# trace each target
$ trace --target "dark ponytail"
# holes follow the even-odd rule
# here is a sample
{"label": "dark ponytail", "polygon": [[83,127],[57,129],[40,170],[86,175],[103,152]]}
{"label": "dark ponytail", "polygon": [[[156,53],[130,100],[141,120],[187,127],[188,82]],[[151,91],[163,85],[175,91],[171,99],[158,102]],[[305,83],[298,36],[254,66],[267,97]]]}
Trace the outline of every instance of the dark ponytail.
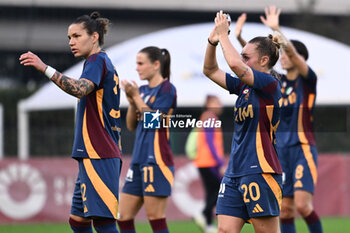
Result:
{"label": "dark ponytail", "polygon": [[171,60],[169,51],[166,49],[165,48],[161,49],[157,47],[153,46],[148,46],[150,47],[146,47],[139,51],[139,53],[143,53],[147,54],[148,57],[151,62],[154,63],[155,61],[159,61],[160,63],[161,68],[160,70],[162,77],[167,79],[170,80],[170,66]]}
{"label": "dark ponytail", "polygon": [[88,34],[91,35],[96,31],[99,35],[99,44],[101,47],[104,43],[104,34],[106,34],[109,26],[110,22],[107,18],[102,18],[100,17],[100,13],[95,11],[90,14],[90,16],[86,15],[81,16],[76,19],[73,23],[73,24],[77,24],[82,23]]}

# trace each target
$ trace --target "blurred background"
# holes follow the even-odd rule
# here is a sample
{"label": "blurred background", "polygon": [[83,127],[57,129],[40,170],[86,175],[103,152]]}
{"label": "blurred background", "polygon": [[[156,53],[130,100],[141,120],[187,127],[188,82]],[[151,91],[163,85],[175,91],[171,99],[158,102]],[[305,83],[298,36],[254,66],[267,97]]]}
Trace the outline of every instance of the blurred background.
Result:
{"label": "blurred background", "polygon": [[[30,129],[25,132],[19,131],[18,106],[19,101],[28,98],[49,82],[46,77],[34,69],[21,66],[18,61],[20,54],[29,50],[35,52],[46,63],[62,72],[81,61],[73,56],[68,45],[67,29],[71,22],[79,16],[96,10],[111,20],[112,24],[106,37],[104,49],[147,34],[174,27],[213,22],[216,11],[221,9],[230,14],[233,21],[244,11],[248,14],[247,22],[260,23],[259,17],[264,14],[263,8],[275,4],[282,9],[280,25],[322,36],[340,43],[349,51],[350,41],[350,0],[249,0],[245,1],[211,0],[107,0],[0,0],[0,83],[0,159],[0,171],[16,159],[21,151],[27,155],[23,157],[53,159],[70,158],[74,133],[74,108],[50,108],[46,110],[30,110],[26,119]],[[315,107],[315,129],[318,149],[321,157],[342,163],[344,158],[348,160],[350,153],[350,99],[340,99],[338,103],[321,103]],[[229,155],[232,137],[232,121],[233,111],[232,105],[225,105],[224,113],[221,117],[224,127],[225,153]],[[175,155],[180,157],[184,156],[184,145],[188,132],[182,131],[172,133],[172,144]],[[123,152],[126,158],[132,153],[134,134],[124,127],[122,132]],[[177,112],[198,117],[203,109],[201,105],[180,105]],[[339,61],[350,66],[349,57],[340,57],[336,54],[323,54],[324,59]],[[338,77],[338,81],[350,79],[346,66],[333,67],[333,69],[342,70],[343,77]],[[29,140],[24,149],[19,146],[20,134],[28,134]],[[123,124],[125,127],[125,118],[127,107],[122,107]],[[337,214],[350,213],[350,203],[347,203],[349,209]],[[349,183],[343,190],[350,190]],[[199,53],[204,54],[205,46]],[[336,84],[342,86],[342,81]],[[117,70],[119,63],[115,63]],[[201,38],[206,42],[206,37]]]}
{"label": "blurred background", "polygon": [[[350,5],[348,0],[323,0],[263,1],[259,0],[241,1],[214,1],[204,0],[192,1],[170,0],[166,1],[150,0],[145,3],[141,0],[119,1],[112,0],[90,1],[56,1],[34,0],[30,1],[12,0],[0,0],[0,63],[0,102],[4,108],[3,129],[3,154],[7,157],[16,157],[18,152],[17,137],[17,106],[18,100],[23,99],[34,93],[48,81],[45,77],[34,69],[21,66],[18,61],[19,55],[24,52],[30,50],[36,53],[48,64],[60,71],[64,71],[80,61],[73,56],[68,45],[67,30],[70,23],[77,17],[83,14],[90,14],[93,10],[97,10],[105,17],[109,18],[112,23],[108,34],[105,38],[105,49],[133,38],[167,28],[206,22],[212,22],[217,10],[223,9],[231,15],[233,22],[243,11],[248,13],[248,22],[260,23],[259,16],[264,14],[263,9],[270,4],[277,3],[282,9],[280,20],[281,25],[310,32],[350,45]],[[70,156],[74,129],[74,112],[71,108],[62,110],[36,111],[30,112],[30,156]],[[348,128],[344,128],[349,121],[348,114],[349,110],[348,105],[342,103],[340,114],[334,114],[334,103],[331,108],[317,107],[315,120],[318,143],[318,149],[322,152],[350,152],[350,144],[345,138],[349,139]],[[324,136],[324,128],[319,131],[318,125],[323,124],[322,117],[326,114],[341,118],[341,127],[331,128],[332,137]],[[132,149],[132,135],[125,131],[123,148],[125,154],[130,154]],[[222,115],[224,122],[231,122],[231,106],[226,106],[227,114]],[[225,139],[225,150],[229,153],[232,134],[228,133]],[[324,54],[324,59],[349,59],[337,57],[337,54]],[[183,153],[183,147],[175,147],[175,152],[179,154]],[[349,78],[348,74],[344,72],[344,79]],[[188,110],[180,107],[179,112]],[[338,70],[343,67],[333,67]]]}

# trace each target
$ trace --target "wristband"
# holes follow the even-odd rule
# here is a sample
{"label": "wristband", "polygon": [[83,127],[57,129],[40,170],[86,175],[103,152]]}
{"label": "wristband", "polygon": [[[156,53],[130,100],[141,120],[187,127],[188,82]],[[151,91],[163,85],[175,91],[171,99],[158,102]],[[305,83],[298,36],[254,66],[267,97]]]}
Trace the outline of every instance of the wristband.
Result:
{"label": "wristband", "polygon": [[56,72],[56,69],[52,68],[51,66],[47,66],[47,68],[46,68],[44,73],[51,81],[51,79]]}
{"label": "wristband", "polygon": [[218,44],[218,42],[214,43],[209,40],[209,37],[208,39],[208,43],[213,46],[216,47]]}

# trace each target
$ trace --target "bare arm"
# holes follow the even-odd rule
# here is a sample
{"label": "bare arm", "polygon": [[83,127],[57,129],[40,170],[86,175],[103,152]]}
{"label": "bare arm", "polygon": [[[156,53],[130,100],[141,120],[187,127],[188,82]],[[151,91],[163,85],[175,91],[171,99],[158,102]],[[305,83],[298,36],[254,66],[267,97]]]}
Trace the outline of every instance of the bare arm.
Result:
{"label": "bare arm", "polygon": [[[225,72],[220,69],[219,68],[217,63],[216,54],[216,46],[212,45],[208,42],[204,61],[203,72],[207,77],[220,86],[225,89],[227,89],[225,76]],[[215,33],[215,27],[208,38],[211,43],[217,44],[218,42],[218,38],[216,34]]]}
{"label": "bare arm", "polygon": [[141,113],[139,114],[143,114],[143,112],[148,111],[153,111],[143,100],[140,95],[139,89],[137,85],[134,81],[132,83],[128,83],[130,82],[124,80],[122,83],[123,88],[125,92],[131,105]]}
{"label": "bare arm", "polygon": [[128,108],[127,114],[126,117],[126,124],[129,131],[134,131],[136,129],[137,125],[137,112],[136,114],[137,109],[135,105],[136,104],[130,104]]}
{"label": "bare arm", "polygon": [[77,80],[66,76],[57,71],[51,79],[57,86],[67,93],[74,96],[78,98],[81,98],[91,93],[95,88],[95,84],[91,81],[87,79],[83,78]]}
{"label": "bare arm", "polygon": [[292,43],[280,32],[275,32],[274,35],[274,39],[277,43],[281,44],[282,48],[298,71],[300,75],[304,78],[306,78],[308,74],[309,68],[304,58],[299,54],[298,53]]}
{"label": "bare arm", "polygon": [[243,48],[246,44],[246,41],[243,39],[241,35],[243,26],[245,24],[247,16],[246,13],[242,13],[238,18],[236,22],[234,34],[237,39]]}
{"label": "bare arm", "polygon": [[227,20],[226,19],[226,15],[219,11],[215,19],[216,27],[216,33],[218,34],[221,47],[226,61],[233,72],[246,84],[253,87],[254,81],[254,77],[252,69],[242,61],[240,55],[237,51],[233,46],[229,39],[227,32],[228,28]]}
{"label": "bare arm", "polygon": [[279,21],[279,16],[281,12],[281,8],[276,8],[276,6],[270,6],[269,8],[265,8],[265,18],[261,16],[260,18],[263,23],[267,26],[273,30],[279,32],[274,34],[275,40],[275,41],[281,45],[282,45],[282,49],[284,50],[291,61],[298,71],[302,76],[303,77],[307,77],[308,71],[308,66],[305,60],[302,56],[298,54],[292,43],[284,36],[280,28]]}
{"label": "bare arm", "polygon": [[[95,87],[95,84],[91,81],[87,79],[82,78],[79,80],[74,79],[66,76],[57,71],[54,74],[51,78],[52,81],[65,92],[78,98],[81,98],[87,95],[93,91]],[[45,71],[48,66],[43,62],[41,60],[37,55],[29,51],[29,52],[22,54],[19,59],[21,64],[25,66],[32,66],[42,73],[45,73]]]}

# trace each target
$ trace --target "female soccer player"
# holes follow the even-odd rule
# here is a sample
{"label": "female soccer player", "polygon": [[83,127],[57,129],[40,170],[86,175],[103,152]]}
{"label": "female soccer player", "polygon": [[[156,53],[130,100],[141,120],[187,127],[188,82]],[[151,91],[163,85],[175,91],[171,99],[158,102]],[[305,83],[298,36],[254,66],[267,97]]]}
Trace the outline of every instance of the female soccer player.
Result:
{"label": "female soccer player", "polygon": [[295,228],[294,221],[295,209],[305,220],[311,233],[320,233],[323,231],[320,219],[314,210],[312,202],[314,190],[317,180],[317,152],[313,128],[313,110],[315,105],[317,77],[314,71],[307,65],[308,51],[306,47],[302,42],[295,40],[289,41],[281,32],[279,25],[279,17],[281,10],[271,5],[270,7],[265,9],[265,14],[266,18],[261,17],[262,22],[273,30],[278,32],[276,38],[282,44],[282,49],[280,61],[282,68],[286,70],[287,74],[281,76],[282,90],[282,103],[281,120],[276,135],[276,147],[283,171],[284,175],[283,186],[283,197],[281,213],[281,225],[282,233],[295,233]]}
{"label": "female soccer player", "polygon": [[43,73],[60,88],[67,93],[78,98],[75,131],[75,136],[72,157],[78,161],[79,170],[72,201],[71,213],[69,223],[74,233],[93,233],[91,221],[96,231],[109,233],[118,232],[115,221],[117,217],[118,208],[119,178],[121,167],[120,128],[120,113],[119,106],[120,98],[119,79],[112,63],[105,52],[101,50],[104,40],[104,35],[107,31],[109,20],[105,18],[101,18],[99,12],[93,12],[90,16],[84,15],[76,19],[68,28],[68,34],[69,44],[75,57],[81,57],[85,58],[84,68],[79,80],[73,79],[68,77],[42,62],[40,58],[31,52],[23,53],[20,58],[21,64],[34,67],[39,71]]}
{"label": "female soccer player", "polygon": [[[279,57],[279,45],[274,43],[272,37],[256,37],[249,41],[241,53],[242,59],[230,41],[228,35],[228,25],[226,15],[219,11],[215,19],[215,27],[209,36],[204,63],[204,74],[217,84],[233,94],[239,95],[235,105],[234,116],[234,132],[232,144],[232,149],[228,166],[220,187],[217,204],[218,226],[218,232],[239,233],[246,221],[251,221],[256,232],[262,233],[264,232],[275,233],[279,232],[279,223],[278,219],[282,197],[281,185],[282,179],[282,170],[274,147],[275,133],[279,120],[280,109],[279,102],[281,98],[280,85],[278,79],[271,75],[271,71]],[[228,65],[238,78],[225,72],[219,68],[216,59],[216,47],[219,42]]]}
{"label": "female soccer player", "polygon": [[[176,107],[176,88],[169,82],[170,72],[170,53],[165,49],[160,49],[156,47],[145,47],[137,55],[136,61],[137,65],[136,69],[141,79],[148,81],[148,85],[138,87],[135,82],[131,83],[123,80],[122,85],[125,91],[130,104],[128,109],[126,121],[128,129],[132,131],[136,129],[136,135],[130,168],[129,168],[122,193],[120,198],[119,215],[118,223],[121,233],[135,233],[134,218],[144,203],[146,212],[154,233],[168,233],[165,214],[168,198],[171,194],[171,188],[173,183],[174,167],[172,151],[171,152],[169,137],[169,128],[163,128],[163,122],[167,122],[167,115],[170,116]],[[156,129],[147,129],[147,123],[155,124]]]}

